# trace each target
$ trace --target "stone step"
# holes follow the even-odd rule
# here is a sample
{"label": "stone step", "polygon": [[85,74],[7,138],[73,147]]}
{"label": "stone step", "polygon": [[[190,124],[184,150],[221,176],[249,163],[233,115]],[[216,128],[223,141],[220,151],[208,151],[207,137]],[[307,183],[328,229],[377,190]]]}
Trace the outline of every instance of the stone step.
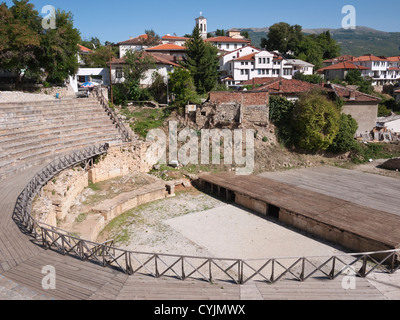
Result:
{"label": "stone step", "polygon": [[106,135],[102,133],[93,134],[89,134],[85,136],[81,134],[76,135],[72,135],[70,138],[66,136],[58,139],[52,139],[50,143],[46,143],[34,142],[30,143],[26,146],[13,151],[0,154],[0,161],[11,159],[15,159],[19,160],[23,159],[28,154],[37,150],[50,150],[53,148],[61,147],[63,144],[70,145],[75,143],[80,144],[86,142],[94,142],[100,139],[102,140],[106,138],[111,141],[120,139],[119,133],[116,131]]}
{"label": "stone step", "polygon": [[65,125],[48,127],[44,126],[42,128],[38,126],[33,130],[16,132],[12,131],[6,134],[0,135],[0,147],[5,146],[11,143],[16,143],[20,141],[25,141],[34,139],[38,139],[53,135],[58,135],[62,133],[68,134],[72,132],[81,133],[85,131],[92,131],[99,130],[97,131],[116,129],[116,128],[108,119],[100,120],[96,119],[91,122],[87,122],[76,124],[76,123]]}
{"label": "stone step", "polygon": [[62,110],[63,111],[78,111],[86,109],[95,109],[95,108],[99,109],[104,110],[100,105],[95,103],[90,103],[92,104],[78,105],[53,106],[39,107],[30,107],[6,109],[6,110],[0,108],[0,117],[9,117],[23,115],[37,114],[40,113],[47,114]]}
{"label": "stone step", "polygon": [[4,179],[9,176],[25,170],[30,167],[35,166],[42,164],[50,163],[55,158],[73,151],[78,150],[95,145],[100,145],[105,143],[109,143],[111,145],[117,145],[122,143],[122,140],[115,140],[104,138],[93,141],[87,141],[73,144],[63,143],[62,146],[55,147],[48,149],[42,149],[25,156],[18,159],[14,159],[5,161],[0,161],[0,180]]}
{"label": "stone step", "polygon": [[117,130],[111,126],[105,126],[101,128],[95,126],[91,126],[93,127],[88,127],[84,130],[80,130],[72,129],[68,131],[54,131],[44,135],[39,133],[39,134],[35,136],[31,136],[23,137],[17,140],[9,141],[6,143],[0,142],[0,154],[3,152],[9,152],[13,150],[17,150],[24,147],[32,144],[39,145],[47,142],[64,140],[69,140],[70,138],[79,136],[79,137],[91,135],[98,133],[106,135],[111,134],[119,135]]}
{"label": "stone step", "polygon": [[83,109],[78,112],[76,111],[54,111],[53,113],[45,114],[41,113],[30,115],[9,116],[0,118],[0,128],[7,127],[18,124],[23,124],[24,126],[26,122],[46,120],[61,120],[65,118],[71,118],[69,117],[78,118],[83,118],[88,117],[92,115],[99,114],[106,114],[104,110],[100,109]]}
{"label": "stone step", "polygon": [[96,121],[100,123],[108,122],[108,123],[112,124],[110,117],[105,113],[93,113],[89,116],[88,114],[78,115],[74,117],[66,117],[50,118],[45,120],[41,119],[40,121],[35,120],[20,122],[10,123],[0,125],[0,137],[4,135],[9,135],[15,133],[23,132],[31,130],[44,130],[48,127],[49,128],[56,126],[61,126],[75,124],[79,124],[92,123]]}
{"label": "stone step", "polygon": [[98,103],[99,100],[96,98],[85,98],[81,99],[75,98],[71,98],[69,99],[60,99],[37,101],[14,102],[0,103],[0,109],[5,108],[12,107],[10,108],[21,106],[26,106],[33,105],[38,106],[43,105],[41,106],[50,105],[65,105],[73,103],[80,104],[85,104],[94,102]]}

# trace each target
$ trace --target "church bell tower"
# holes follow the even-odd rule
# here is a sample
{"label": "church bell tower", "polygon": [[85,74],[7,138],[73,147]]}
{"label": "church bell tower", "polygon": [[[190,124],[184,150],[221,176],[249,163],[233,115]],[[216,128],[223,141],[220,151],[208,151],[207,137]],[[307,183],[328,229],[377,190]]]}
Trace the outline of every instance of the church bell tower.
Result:
{"label": "church bell tower", "polygon": [[199,28],[201,37],[204,39],[207,39],[208,28],[207,27],[207,20],[206,18],[202,16],[202,12],[200,12],[200,17],[196,18],[196,26]]}

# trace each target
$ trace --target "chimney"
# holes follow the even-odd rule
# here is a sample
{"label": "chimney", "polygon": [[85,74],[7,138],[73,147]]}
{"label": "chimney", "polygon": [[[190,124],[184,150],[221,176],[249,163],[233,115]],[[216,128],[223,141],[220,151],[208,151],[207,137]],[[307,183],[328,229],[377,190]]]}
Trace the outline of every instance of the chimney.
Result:
{"label": "chimney", "polygon": [[349,99],[354,101],[356,99],[355,92],[354,91],[350,91]]}

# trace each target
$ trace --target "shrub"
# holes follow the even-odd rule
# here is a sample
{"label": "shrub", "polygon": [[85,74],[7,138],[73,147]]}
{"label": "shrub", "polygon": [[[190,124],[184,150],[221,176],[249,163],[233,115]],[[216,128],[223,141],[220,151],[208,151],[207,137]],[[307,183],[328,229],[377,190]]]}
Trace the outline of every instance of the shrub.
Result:
{"label": "shrub", "polygon": [[357,143],[355,137],[358,127],[358,123],[351,115],[341,114],[340,119],[339,128],[339,132],[336,137],[333,141],[328,150],[335,153],[339,153],[351,151],[351,150],[355,149]]}
{"label": "shrub", "polygon": [[278,138],[281,143],[286,144],[290,144],[292,139],[292,115],[294,107],[294,103],[290,102],[286,98],[278,96],[271,96],[269,102],[269,113],[270,121],[277,127],[278,131]]}
{"label": "shrub", "polygon": [[296,145],[301,148],[310,151],[326,150],[332,143],[338,134],[339,130],[340,112],[335,104],[320,93],[316,92],[312,92],[302,96],[296,103],[293,114],[293,126]]}

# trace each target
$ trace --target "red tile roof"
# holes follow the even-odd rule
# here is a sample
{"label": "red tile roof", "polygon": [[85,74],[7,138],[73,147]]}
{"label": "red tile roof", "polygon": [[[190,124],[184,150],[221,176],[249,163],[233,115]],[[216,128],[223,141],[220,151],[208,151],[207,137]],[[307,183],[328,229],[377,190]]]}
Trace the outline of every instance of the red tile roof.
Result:
{"label": "red tile roof", "polygon": [[240,84],[244,85],[264,85],[278,80],[277,79],[276,77],[263,77],[261,78],[254,78],[250,80],[245,81]]}
{"label": "red tile roof", "polygon": [[266,90],[271,94],[275,93],[288,94],[300,94],[318,89],[325,89],[317,84],[312,84],[308,82],[303,81],[294,79],[287,79],[279,77],[273,80],[269,81],[260,87],[256,88],[255,91],[262,91]]}
{"label": "red tile roof", "polygon": [[[175,60],[173,56],[157,53],[150,53],[143,51],[142,54],[143,58],[145,56],[150,56],[154,59],[157,64],[163,64],[170,65],[178,67],[182,66],[171,60]],[[120,64],[125,64],[125,58],[123,57],[121,58],[114,58],[112,59],[111,64]],[[106,63],[110,64],[109,62]]]}
{"label": "red tile roof", "polygon": [[[144,42],[143,41],[148,39],[148,35],[146,34],[144,34],[139,36],[135,38],[134,38],[118,43],[118,45],[140,45]],[[161,44],[161,39],[160,42]]]}
{"label": "red tile roof", "polygon": [[387,60],[391,62],[400,62],[400,56],[396,56],[392,57],[388,57]]}
{"label": "red tile roof", "polygon": [[387,61],[387,59],[386,59],[372,55],[373,54],[367,54],[369,55],[365,55],[355,58],[354,57],[351,61],[359,62],[368,61]]}
{"label": "red tile roof", "polygon": [[163,44],[158,46],[146,49],[146,51],[186,51],[186,49],[185,47],[174,44]]}
{"label": "red tile roof", "polygon": [[356,57],[349,55],[343,55],[332,59],[328,59],[323,61],[325,63],[336,63],[334,64],[341,62],[349,61],[353,59],[354,58]]}
{"label": "red tile roof", "polygon": [[162,40],[185,40],[185,41],[190,39],[186,37],[182,37],[167,35],[166,35],[162,37]]}
{"label": "red tile roof", "polygon": [[335,91],[338,96],[342,98],[345,102],[355,101],[356,102],[377,102],[377,103],[381,101],[381,99],[375,96],[366,94],[340,85],[334,84],[330,84],[329,86]]}
{"label": "red tile roof", "polygon": [[219,42],[236,43],[251,43],[251,41],[247,39],[240,39],[223,36],[218,36],[220,37],[216,37],[205,39],[206,42]]}
{"label": "red tile roof", "polygon": [[354,69],[363,70],[369,70],[369,67],[359,66],[349,62],[342,62],[340,63],[339,63],[322,68],[316,71],[319,73],[321,73],[325,71],[326,70],[350,70]]}
{"label": "red tile roof", "polygon": [[258,51],[256,52],[259,52],[261,50],[253,46],[249,45],[246,45],[248,46],[238,48],[238,49],[231,51],[229,51],[222,55],[223,56],[225,56],[231,53],[233,53],[244,49],[249,47],[254,49]]}
{"label": "red tile roof", "polygon": [[87,52],[92,52],[92,50],[83,46],[79,44],[78,43],[78,48],[79,46],[80,51]]}
{"label": "red tile roof", "polygon": [[255,56],[257,52],[253,52],[255,53],[252,53],[248,55],[240,57],[234,60],[237,61],[248,61],[255,60]]}
{"label": "red tile roof", "polygon": [[391,67],[387,69],[389,70],[387,71],[400,71],[400,67]]}

